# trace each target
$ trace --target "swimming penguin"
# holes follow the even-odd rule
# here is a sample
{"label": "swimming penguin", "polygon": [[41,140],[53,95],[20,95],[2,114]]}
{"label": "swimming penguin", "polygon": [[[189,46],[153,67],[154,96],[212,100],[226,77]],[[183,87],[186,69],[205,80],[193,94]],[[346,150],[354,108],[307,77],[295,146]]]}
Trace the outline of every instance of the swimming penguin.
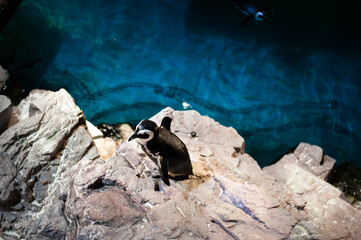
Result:
{"label": "swimming penguin", "polygon": [[232,1],[236,7],[237,8],[244,14],[246,15],[246,19],[241,22],[241,25],[245,25],[246,24],[252,19],[253,19],[257,22],[259,22],[263,21],[267,18],[266,13],[266,8],[262,8],[251,2],[246,0],[232,0]]}
{"label": "swimming penguin", "polygon": [[143,120],[137,125],[134,133],[128,138],[128,142],[136,138],[141,145],[143,150],[158,166],[160,175],[164,183],[169,186],[169,176],[178,179],[186,179],[188,176],[193,174],[192,167],[188,151],[184,143],[174,134],[170,131],[170,127],[172,119],[169,117],[164,117],[159,128],[156,123],[150,120]]}

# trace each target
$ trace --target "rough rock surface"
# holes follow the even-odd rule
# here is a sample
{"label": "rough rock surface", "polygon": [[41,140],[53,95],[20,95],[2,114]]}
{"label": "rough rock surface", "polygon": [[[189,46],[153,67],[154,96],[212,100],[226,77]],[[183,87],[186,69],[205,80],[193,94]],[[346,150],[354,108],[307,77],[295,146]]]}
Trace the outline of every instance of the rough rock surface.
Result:
{"label": "rough rock surface", "polygon": [[104,136],[102,132],[90,122],[88,121],[86,121],[86,125],[89,132],[93,140],[94,139],[103,138]]}
{"label": "rough rock surface", "polygon": [[91,123],[89,121],[85,121],[89,132],[93,140],[98,151],[99,152],[100,158],[104,160],[110,157],[115,153],[117,146],[117,142],[112,139],[113,138],[108,137],[104,137],[103,133],[96,127]]}
{"label": "rough rock surface", "polygon": [[310,172],[321,179],[326,180],[331,171],[335,165],[336,160],[326,155],[324,155],[323,151],[319,146],[313,145],[306,143],[300,143],[298,147],[295,150],[293,154],[297,159],[298,163],[297,164],[306,170]]}
{"label": "rough rock surface", "polygon": [[[286,172],[266,170],[262,171],[252,157],[244,153],[244,139],[232,128],[228,128],[194,111],[178,112],[168,107],[152,118],[159,124],[164,115],[173,117],[171,130],[184,141],[190,153],[194,174],[192,178],[181,181],[172,180],[169,187],[159,179],[153,177],[158,174],[157,167],[143,152],[136,141],[122,143],[118,148],[116,154],[105,160],[100,159],[90,135],[86,128],[83,114],[64,89],[54,93],[47,91],[35,91],[15,109],[16,119],[13,126],[0,136],[1,168],[0,172],[1,222],[2,237],[6,239],[311,239],[333,239],[337,236],[355,240],[361,236],[359,230],[360,212],[339,198],[340,192],[319,178],[295,164],[282,165]],[[322,202],[317,196],[324,195]],[[293,175],[293,168],[298,171]]]}
{"label": "rough rock surface", "polygon": [[275,165],[276,166],[293,163],[307,171],[324,180],[327,180],[327,178],[330,173],[335,165],[336,160],[324,154],[322,149],[318,146],[301,142],[294,151],[294,152],[286,155],[281,158]]}
{"label": "rough rock surface", "polygon": [[115,153],[117,148],[117,144],[112,138],[106,137],[104,138],[102,138],[94,139],[95,146],[96,146],[100,156],[100,158],[104,160],[110,157]]}
{"label": "rough rock surface", "polygon": [[85,127],[85,120],[81,110],[77,107],[69,94],[64,89],[57,92],[43,91],[33,91],[27,99],[23,100],[15,110],[16,122],[0,136],[0,164],[8,169],[6,170],[2,168],[0,189],[1,231],[4,237],[17,236],[21,238],[30,237],[34,232],[46,236],[61,232],[66,233],[68,224],[62,211],[63,201],[59,199],[63,190],[67,189],[66,183],[72,178],[68,174],[68,169],[75,165],[78,161],[90,161],[98,158],[98,154],[94,146],[91,138]]}
{"label": "rough rock surface", "polygon": [[10,99],[4,95],[0,95],[0,134],[6,129],[11,116],[12,110],[12,105]]}
{"label": "rough rock surface", "polygon": [[[308,220],[301,221],[298,228],[293,232],[297,235],[303,232],[304,239],[360,239],[361,235],[361,211],[344,201],[344,194],[338,189],[322,179],[326,171],[328,174],[331,169],[325,171],[325,166],[320,169],[314,168],[306,168],[306,164],[300,163],[299,159],[304,160],[309,163],[322,157],[322,151],[319,147],[310,145],[302,142],[296,149],[295,152],[284,156],[280,161],[273,165],[263,168],[264,171],[276,178],[278,182],[287,187],[292,193],[302,197],[305,202],[304,211],[306,211],[308,216]],[[310,164],[307,166],[314,166],[318,164]]]}

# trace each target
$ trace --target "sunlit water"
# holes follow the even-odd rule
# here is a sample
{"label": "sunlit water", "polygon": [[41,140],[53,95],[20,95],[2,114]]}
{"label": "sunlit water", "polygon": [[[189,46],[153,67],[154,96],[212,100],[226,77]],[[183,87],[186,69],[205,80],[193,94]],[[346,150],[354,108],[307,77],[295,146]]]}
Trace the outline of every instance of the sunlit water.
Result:
{"label": "sunlit water", "polygon": [[126,122],[135,123],[144,118],[148,118],[167,106],[182,110],[185,103],[190,104],[189,108],[209,116],[224,125],[234,127],[246,140],[246,149],[263,167],[302,141],[321,146],[327,154],[342,162],[347,160],[361,167],[361,108],[361,54],[359,45],[361,26],[357,21],[356,1],[347,1],[340,7],[336,1],[331,1],[327,10],[308,1],[263,1],[268,3],[272,14],[267,22],[260,24],[251,23],[246,26],[239,26],[242,16],[227,0],[161,0],[149,1],[119,0],[115,1],[45,0],[25,0],[10,24],[0,35],[0,55],[2,59],[10,59],[16,49],[14,62],[41,56],[44,60],[32,69],[23,72],[21,81],[28,89],[41,88],[56,90],[66,88],[84,112],[87,119],[96,124],[103,122],[111,123]]}

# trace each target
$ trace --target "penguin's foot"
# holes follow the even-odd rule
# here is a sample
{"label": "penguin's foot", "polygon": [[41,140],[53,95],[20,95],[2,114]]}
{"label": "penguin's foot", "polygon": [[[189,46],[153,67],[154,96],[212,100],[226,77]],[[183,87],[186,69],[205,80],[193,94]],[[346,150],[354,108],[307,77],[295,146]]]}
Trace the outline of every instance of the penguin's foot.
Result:
{"label": "penguin's foot", "polygon": [[173,176],[169,175],[169,178],[174,180],[179,181],[185,180],[190,178],[190,175],[177,175]]}
{"label": "penguin's foot", "polygon": [[153,178],[154,178],[158,179],[162,177],[158,174],[150,176]]}

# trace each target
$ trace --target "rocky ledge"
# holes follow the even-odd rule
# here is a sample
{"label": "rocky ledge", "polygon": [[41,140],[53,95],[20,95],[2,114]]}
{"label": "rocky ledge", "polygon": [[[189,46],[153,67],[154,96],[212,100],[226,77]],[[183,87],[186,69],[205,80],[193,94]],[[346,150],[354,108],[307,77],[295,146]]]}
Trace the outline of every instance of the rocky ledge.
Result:
{"label": "rocky ledge", "polygon": [[345,201],[341,191],[324,181],[335,163],[333,159],[325,155],[319,147],[301,143],[295,151],[285,156],[274,165],[261,169],[253,158],[244,152],[245,141],[233,128],[225,127],[206,116],[201,116],[197,111],[176,111],[168,107],[151,118],[159,124],[164,115],[173,118],[171,130],[183,140],[190,153],[194,174],[190,179],[179,181],[171,180],[170,187],[153,177],[157,172],[157,167],[143,152],[136,142],[122,142],[110,157],[100,157],[82,112],[75,104],[70,95],[64,89],[57,92],[35,90],[15,108],[8,104],[0,112],[12,112],[5,122],[7,129],[0,135],[0,183],[1,237],[7,239],[263,239],[361,239],[361,211]]}

